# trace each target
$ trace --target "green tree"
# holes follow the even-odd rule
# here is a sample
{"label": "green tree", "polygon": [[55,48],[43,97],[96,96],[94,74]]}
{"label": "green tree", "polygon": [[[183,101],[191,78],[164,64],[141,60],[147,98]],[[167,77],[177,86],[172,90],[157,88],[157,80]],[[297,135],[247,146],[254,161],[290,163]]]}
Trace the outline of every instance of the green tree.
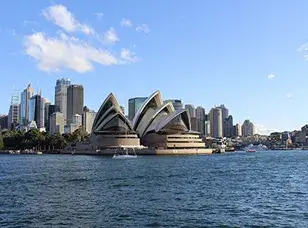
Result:
{"label": "green tree", "polygon": [[41,149],[40,146],[40,145],[42,142],[44,138],[41,132],[37,129],[32,129],[27,132],[26,131],[25,138],[26,142],[28,142],[28,145],[32,147],[33,148],[35,147],[37,149]]}
{"label": "green tree", "polygon": [[24,131],[18,131],[14,130],[12,131],[7,131],[4,136],[3,139],[4,146],[5,148],[16,149],[23,149],[24,145]]}
{"label": "green tree", "polygon": [[83,127],[80,127],[74,131],[72,135],[72,139],[74,140],[71,140],[75,142],[80,141],[85,141],[89,138],[89,134],[87,132]]}
{"label": "green tree", "polygon": [[3,137],[1,133],[0,134],[0,149],[3,149],[4,145],[3,141]]}

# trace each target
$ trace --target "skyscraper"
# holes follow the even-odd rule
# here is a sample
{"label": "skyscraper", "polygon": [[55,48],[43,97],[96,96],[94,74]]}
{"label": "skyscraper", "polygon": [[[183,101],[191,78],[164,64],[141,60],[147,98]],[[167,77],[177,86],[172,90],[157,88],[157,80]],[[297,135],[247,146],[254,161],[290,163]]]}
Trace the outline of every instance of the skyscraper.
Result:
{"label": "skyscraper", "polygon": [[28,107],[29,107],[28,103],[30,99],[33,95],[34,94],[34,90],[31,85],[32,84],[29,84],[26,89],[22,92],[20,98],[19,115],[19,124],[22,126],[27,126],[29,120],[28,116],[29,112]]}
{"label": "skyscraper", "polygon": [[19,121],[19,96],[17,92],[18,91],[14,91],[12,95],[10,109],[9,107],[8,122],[8,128],[10,129],[14,129],[18,123]]}
{"label": "skyscraper", "polygon": [[171,102],[173,105],[175,110],[182,109],[183,107],[182,101],[179,99],[167,99],[169,100],[165,100],[164,103]]}
{"label": "skyscraper", "polygon": [[224,137],[226,137],[230,138],[234,136],[234,132],[233,119],[232,115],[229,115],[228,117],[224,119]]}
{"label": "skyscraper", "polygon": [[58,106],[49,104],[47,103],[45,106],[45,123],[46,131],[49,131],[50,129],[50,118],[51,114],[58,112],[60,112],[60,108]]}
{"label": "skyscraper", "polygon": [[212,108],[209,115],[210,127],[210,132],[212,137],[219,138],[223,137],[223,126],[222,113],[222,109],[218,107],[214,107],[216,108]]}
{"label": "skyscraper", "polygon": [[203,107],[199,106],[198,106],[195,111],[196,117],[197,118],[198,132],[202,133],[201,134],[205,135],[205,123],[206,119],[205,110]]}
{"label": "skyscraper", "polygon": [[186,104],[185,107],[185,109],[187,109],[189,113],[190,117],[190,118],[195,117],[196,117],[196,114],[194,105],[190,104]]}
{"label": "skyscraper", "polygon": [[246,137],[249,136],[253,136],[254,134],[254,124],[249,120],[245,120],[242,126],[242,136]]}
{"label": "skyscraper", "polygon": [[237,123],[234,127],[234,135],[237,137],[242,136],[242,131],[241,124]]}
{"label": "skyscraper", "polygon": [[128,116],[129,120],[131,120],[132,121],[134,117],[137,112],[141,107],[144,102],[147,98],[148,97],[136,97],[134,98],[130,98],[128,101]]}
{"label": "skyscraper", "polygon": [[45,110],[44,112],[45,105],[44,98],[42,98],[40,94],[38,94],[31,97],[28,103],[28,104],[29,115],[28,113],[29,122],[32,121],[36,122],[37,128],[44,128],[45,126],[44,118]]}
{"label": "skyscraper", "polygon": [[85,130],[90,134],[92,131],[92,127],[94,120],[96,116],[96,112],[89,110],[88,108],[84,108],[82,116],[82,125]]}
{"label": "skyscraper", "polygon": [[222,123],[223,135],[224,137],[227,130],[226,129],[225,123],[226,123],[225,121],[227,117],[228,119],[229,114],[229,110],[226,108],[224,104],[221,105],[216,108],[220,108],[222,111]]}
{"label": "skyscraper", "polygon": [[68,126],[70,123],[71,125],[73,115],[76,114],[82,115],[84,104],[84,89],[82,85],[69,85],[67,89],[67,112],[66,117]]}
{"label": "skyscraper", "polygon": [[63,113],[65,119],[66,119],[67,113],[67,89],[71,82],[70,83],[70,79],[66,79],[62,78],[63,79],[59,79],[56,81],[55,92],[55,105],[59,107],[61,112]]}
{"label": "skyscraper", "polygon": [[196,115],[197,118],[203,120],[205,120],[205,109],[203,107],[199,106],[198,106],[195,111]]}

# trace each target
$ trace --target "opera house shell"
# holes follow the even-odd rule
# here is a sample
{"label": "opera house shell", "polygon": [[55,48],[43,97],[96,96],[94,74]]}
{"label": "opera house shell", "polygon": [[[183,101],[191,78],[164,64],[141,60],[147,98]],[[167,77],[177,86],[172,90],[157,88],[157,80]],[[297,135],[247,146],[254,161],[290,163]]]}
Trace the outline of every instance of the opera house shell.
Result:
{"label": "opera house shell", "polygon": [[133,121],[133,128],[138,134],[142,145],[149,147],[154,147],[161,150],[166,149],[186,150],[193,149],[205,149],[205,144],[200,137],[200,133],[198,132],[191,131],[191,125],[188,110],[184,109],[175,110],[171,102],[164,103],[160,91],[156,91],[146,100],[136,114]]}
{"label": "opera house shell", "polygon": [[117,100],[114,95],[110,93],[101,106],[94,120],[92,128],[92,133],[90,138],[93,145],[97,148],[109,148],[123,146],[140,146],[140,141],[130,122],[126,117],[123,112]]}
{"label": "opera house shell", "polygon": [[110,155],[115,153],[113,149],[130,151],[138,154],[149,155],[162,154],[160,155],[181,154],[208,154],[212,153],[212,149],[206,149],[205,144],[200,137],[200,133],[191,131],[191,126],[189,114],[186,109],[175,110],[171,102],[163,103],[160,91],[156,91],[146,100],[136,114],[132,124],[124,114],[115,96],[111,92],[105,100],[97,113],[93,123],[91,136],[89,141],[76,143],[74,147],[68,145],[66,153],[72,150],[77,154],[93,154]]}

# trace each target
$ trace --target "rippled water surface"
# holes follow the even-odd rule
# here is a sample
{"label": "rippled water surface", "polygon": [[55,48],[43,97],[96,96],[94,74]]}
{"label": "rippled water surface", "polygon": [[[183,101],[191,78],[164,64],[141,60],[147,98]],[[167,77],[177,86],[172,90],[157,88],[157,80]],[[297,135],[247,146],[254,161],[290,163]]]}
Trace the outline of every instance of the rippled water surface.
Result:
{"label": "rippled water surface", "polygon": [[206,156],[146,156],[128,160],[115,160],[110,158],[94,156],[44,155],[40,156],[22,155],[0,155],[0,227],[150,227],[308,227],[308,151],[270,151],[272,152],[240,153]]}

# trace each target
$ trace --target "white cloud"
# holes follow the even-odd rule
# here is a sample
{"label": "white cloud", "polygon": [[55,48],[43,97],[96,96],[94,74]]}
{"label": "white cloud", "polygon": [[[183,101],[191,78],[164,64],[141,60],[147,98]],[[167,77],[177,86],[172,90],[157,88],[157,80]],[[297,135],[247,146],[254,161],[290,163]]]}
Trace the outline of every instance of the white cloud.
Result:
{"label": "white cloud", "polygon": [[279,131],[277,129],[273,129],[267,128],[263,125],[261,124],[254,124],[255,128],[255,132],[258,134],[263,135],[270,135],[270,133]]}
{"label": "white cloud", "polygon": [[137,32],[144,32],[146,34],[150,32],[149,26],[146,24],[141,24],[143,25],[139,25],[136,29]]}
{"label": "white cloud", "polygon": [[27,36],[25,42],[25,51],[27,55],[31,57],[38,62],[38,69],[49,72],[55,72],[60,71],[65,68],[71,69],[80,73],[84,73],[93,70],[93,62],[103,65],[110,65],[119,64],[117,58],[107,51],[105,50],[96,48],[85,42],[75,37],[69,37],[62,32],[59,37],[55,38],[51,38],[47,37],[44,33],[34,33],[34,34]]}
{"label": "white cloud", "polygon": [[128,19],[123,18],[121,22],[121,26],[124,27],[132,27],[132,22]]}
{"label": "white cloud", "polygon": [[43,14],[45,18],[51,21],[58,26],[68,32],[72,32],[79,31],[84,33],[87,34],[95,33],[93,29],[89,26],[85,24],[80,23],[77,19],[75,19],[74,15],[70,12],[68,10],[64,5],[59,4],[57,5],[53,5],[43,10]]}
{"label": "white cloud", "polygon": [[303,44],[300,48],[297,49],[298,52],[308,51],[308,43]]}
{"label": "white cloud", "polygon": [[136,53],[134,53],[127,49],[123,48],[121,52],[121,57],[124,61],[124,63],[132,63],[136,62],[140,60],[135,54]]}
{"label": "white cloud", "polygon": [[109,30],[107,30],[104,34],[104,41],[105,43],[109,43],[113,44],[117,42],[118,40],[119,42],[119,39],[114,28],[112,27],[110,27]]}
{"label": "white cloud", "polygon": [[275,75],[271,73],[267,76],[269,78],[267,79],[271,79],[270,80],[274,78],[275,76]]}
{"label": "white cloud", "polygon": [[102,12],[98,12],[100,13],[96,13],[94,14],[98,20],[101,20],[104,15]]}
{"label": "white cloud", "polygon": [[[39,31],[32,30],[31,34],[24,37],[24,50],[25,54],[34,60],[37,64],[38,69],[47,72],[57,72],[68,69],[81,73],[85,73],[94,69],[94,64],[107,65],[119,65],[131,63],[134,63],[140,60],[136,55],[128,49],[123,49],[115,51],[109,47],[108,50],[106,48],[102,48],[106,44],[114,44],[120,40],[115,29],[111,27],[101,36],[90,26],[79,22],[72,13],[68,11],[66,7],[62,5],[53,5],[43,10],[43,14],[46,19],[53,22],[62,29],[57,30],[55,36],[51,36]],[[87,34],[91,34],[101,42],[104,45],[100,47],[95,47],[91,41],[93,36],[84,36],[81,38],[78,33],[72,35],[73,32],[81,32]],[[98,13],[97,16],[101,16],[104,14]],[[24,25],[28,24],[25,20]]]}
{"label": "white cloud", "polygon": [[293,94],[289,93],[288,94],[287,92],[286,97],[289,99],[293,97]]}

